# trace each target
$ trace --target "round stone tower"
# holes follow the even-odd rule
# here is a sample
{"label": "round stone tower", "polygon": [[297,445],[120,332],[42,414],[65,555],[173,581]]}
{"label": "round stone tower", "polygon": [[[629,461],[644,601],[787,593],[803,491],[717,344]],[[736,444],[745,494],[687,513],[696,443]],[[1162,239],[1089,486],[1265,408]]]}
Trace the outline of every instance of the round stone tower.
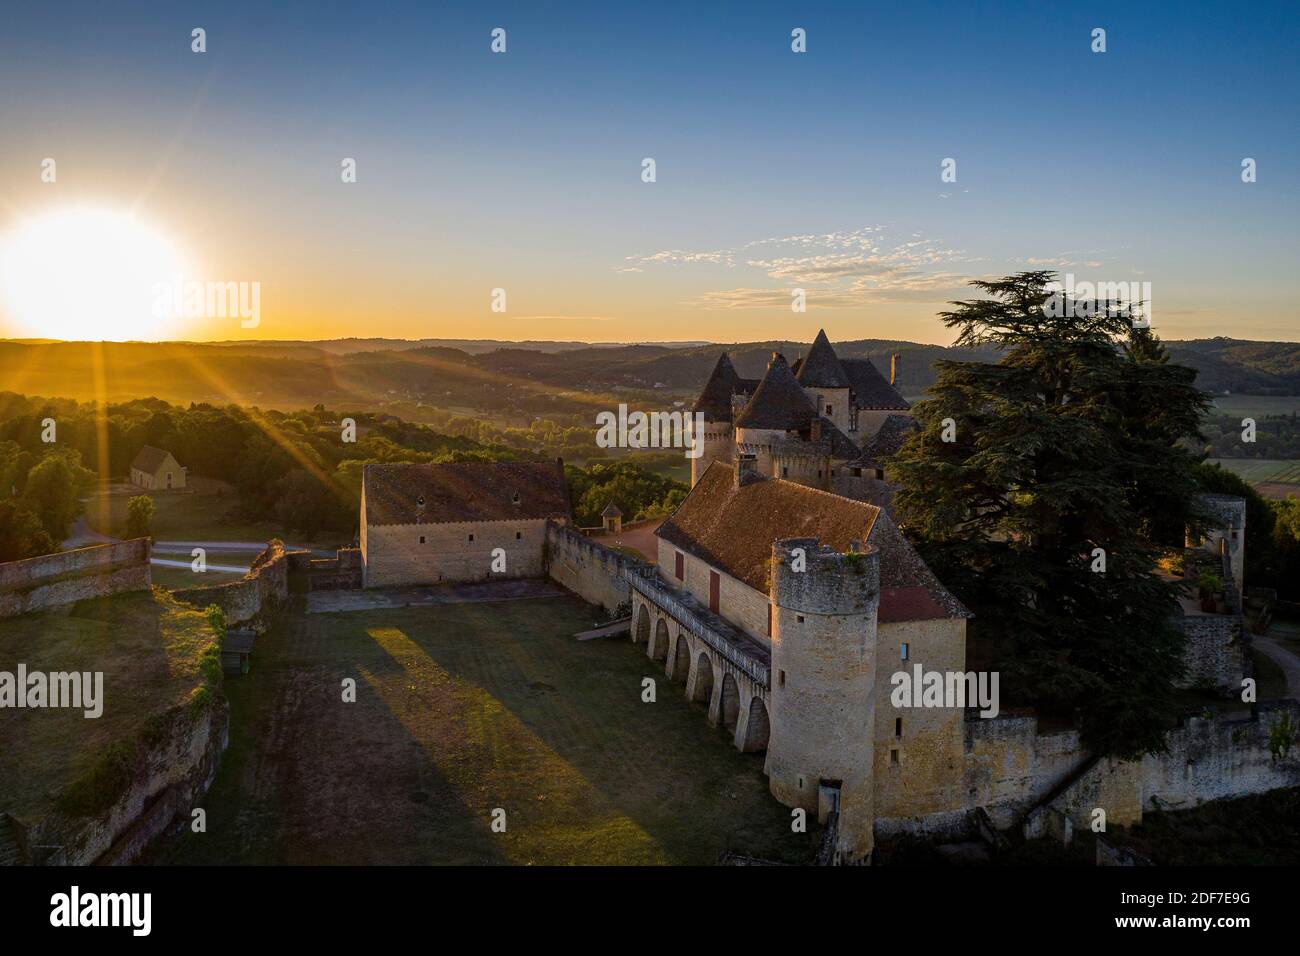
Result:
{"label": "round stone tower", "polygon": [[868,862],[873,847],[876,636],[879,595],[879,551],[856,544],[849,553],[840,553],[814,539],[788,539],[774,543],[769,597],[772,603],[772,670],[770,734],[765,767],[772,792],[781,803],[814,812],[824,821],[830,811],[838,810],[837,857],[841,863]]}
{"label": "round stone tower", "polygon": [[[696,457],[691,457],[691,486],[694,487],[712,462],[719,461],[728,464],[733,463],[735,448],[734,431],[730,421],[711,421],[706,418],[702,422],[702,451],[699,445],[693,445],[691,450],[698,453]],[[692,440],[696,442],[694,429],[702,421],[695,417],[692,421]]]}

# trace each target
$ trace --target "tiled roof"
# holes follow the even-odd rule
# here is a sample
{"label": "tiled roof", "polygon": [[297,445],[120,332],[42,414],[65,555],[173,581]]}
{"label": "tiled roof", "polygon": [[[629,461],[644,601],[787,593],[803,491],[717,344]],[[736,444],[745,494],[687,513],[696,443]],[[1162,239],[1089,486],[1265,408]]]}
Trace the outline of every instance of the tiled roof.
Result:
{"label": "tiled roof", "polygon": [[131,468],[152,474],[162,465],[170,453],[146,444],[131,463]]}
{"label": "tiled roof", "polygon": [[797,375],[798,383],[807,388],[846,388],[851,385],[824,331],[820,329],[807,357],[800,363]]}
{"label": "tiled roof", "polygon": [[842,359],[840,363],[850,382],[857,407],[867,409],[887,409],[908,410],[910,406],[887,380],[881,374],[870,360],[865,358]]}
{"label": "tiled roof", "polygon": [[887,510],[882,509],[868,540],[880,550],[881,605],[879,620],[892,621],[963,617],[973,616],[958,599],[945,588],[897,527]]}
{"label": "tiled roof", "polygon": [[736,427],[783,430],[803,429],[817,417],[817,410],[794,377],[784,356],[773,352],[773,357],[764,376],[747,405],[735,420]]}
{"label": "tiled roof", "polygon": [[740,380],[727,354],[721,353],[705,386],[692,408],[692,412],[703,412],[707,421],[730,421],[732,413],[732,395],[740,389]]}
{"label": "tiled roof", "polygon": [[562,464],[558,459],[547,462],[474,462],[427,464],[370,464],[363,467],[363,482],[367,524],[376,525],[462,522],[571,517],[571,506]]}
{"label": "tiled roof", "polygon": [[610,501],[601,512],[601,517],[622,517],[622,512],[613,501]]}
{"label": "tiled roof", "polygon": [[656,531],[659,537],[766,595],[773,541],[799,537],[813,537],[843,553],[855,539],[876,545],[880,551],[882,593],[879,617],[882,622],[971,616],[964,606],[941,585],[884,511],[873,505],[779,479],[756,479],[736,488],[731,467],[714,461],[675,513]]}
{"label": "tiled roof", "polygon": [[735,488],[733,468],[714,461],[674,513],[657,530],[658,537],[724,571],[765,595],[768,591],[768,573],[774,540],[814,536],[840,551],[846,551],[851,541],[865,541],[880,510],[874,506],[779,479],[757,479]]}

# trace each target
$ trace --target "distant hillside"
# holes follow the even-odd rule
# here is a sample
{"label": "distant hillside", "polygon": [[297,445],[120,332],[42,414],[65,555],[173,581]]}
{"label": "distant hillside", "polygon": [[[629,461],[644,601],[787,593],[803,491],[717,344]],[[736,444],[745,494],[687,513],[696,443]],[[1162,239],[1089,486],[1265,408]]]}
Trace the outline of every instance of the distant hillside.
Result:
{"label": "distant hillside", "polygon": [[[547,340],[514,342],[488,339],[420,339],[414,340],[379,338],[347,338],[341,339],[312,341],[304,340],[237,340],[203,343],[215,345],[274,349],[278,347],[301,346],[338,354],[346,354],[363,351],[398,350],[425,348],[452,348],[474,355],[481,354],[503,348],[552,353],[593,348],[611,349],[624,347],[626,343],[591,343],[572,341],[553,341]],[[706,341],[649,343],[674,348],[707,345]]]}
{"label": "distant hillside", "polygon": [[[666,401],[688,397],[701,387],[721,351],[728,350],[742,376],[759,377],[775,348],[792,360],[806,352],[809,344],[789,341],[699,345],[588,345],[580,343],[518,343],[466,342],[464,348],[389,340],[354,339],[329,342],[84,343],[0,341],[0,382],[6,390],[90,400],[100,396],[116,401],[152,395],[176,402],[234,402],[265,407],[368,406],[398,402],[420,402],[441,407],[493,410],[525,416],[585,413],[595,405],[607,406],[611,400]],[[1300,344],[1251,342],[1222,338],[1168,343],[1174,360],[1198,369],[1198,385],[1214,394],[1300,395]],[[898,390],[916,397],[935,381],[934,363],[939,360],[995,361],[997,350],[948,348],[893,340],[866,339],[834,343],[842,357],[869,357],[887,377],[892,353],[900,354]]]}

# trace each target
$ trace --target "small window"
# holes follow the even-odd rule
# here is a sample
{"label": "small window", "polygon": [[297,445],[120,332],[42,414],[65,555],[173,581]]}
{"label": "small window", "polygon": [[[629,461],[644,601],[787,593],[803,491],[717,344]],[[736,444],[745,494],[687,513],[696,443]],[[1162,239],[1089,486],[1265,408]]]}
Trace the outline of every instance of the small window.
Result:
{"label": "small window", "polygon": [[803,623],[804,621],[804,616],[802,615],[797,615],[797,622],[799,623]]}
{"label": "small window", "polygon": [[684,555],[680,552],[676,552],[675,557],[675,577],[680,581],[684,581]]}
{"label": "small window", "polygon": [[421,544],[425,544],[426,542],[426,537],[424,536],[420,536],[419,539],[419,543]]}
{"label": "small window", "polygon": [[896,718],[895,723],[895,736],[900,739],[902,735],[902,718]]}
{"label": "small window", "polygon": [[833,406],[830,404],[826,404],[826,414],[828,417],[833,415]]}
{"label": "small window", "polygon": [[785,687],[785,682],[786,676],[784,670],[780,670],[778,680],[778,686]]}
{"label": "small window", "polygon": [[859,467],[854,467],[852,470],[853,477],[862,477],[862,469]]}
{"label": "small window", "polygon": [[474,533],[470,533],[468,536],[468,541],[472,543],[475,539]]}
{"label": "small window", "polygon": [[782,465],[782,477],[788,477],[788,467]]}
{"label": "small window", "polygon": [[520,532],[516,532],[515,539],[517,540],[521,540],[522,538],[522,533]]}
{"label": "small window", "polygon": [[817,473],[817,477],[820,478],[822,477],[822,470],[818,468]]}
{"label": "small window", "polygon": [[417,498],[417,505],[422,508],[425,504],[425,499],[422,495]]}
{"label": "small window", "polygon": [[900,660],[908,660],[909,652],[909,645],[907,642],[903,642],[900,646]]}
{"label": "small window", "polygon": [[521,499],[519,493],[515,492],[512,496],[512,503],[518,505]]}
{"label": "small window", "polygon": [[898,749],[890,749],[890,759],[891,765],[899,765],[900,761],[900,753]]}

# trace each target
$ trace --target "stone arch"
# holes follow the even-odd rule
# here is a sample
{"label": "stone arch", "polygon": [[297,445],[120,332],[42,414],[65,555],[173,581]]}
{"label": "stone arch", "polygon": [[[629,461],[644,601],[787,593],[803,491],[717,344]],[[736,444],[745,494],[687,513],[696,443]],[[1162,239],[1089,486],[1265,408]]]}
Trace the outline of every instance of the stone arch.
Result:
{"label": "stone arch", "polygon": [[650,633],[650,620],[649,613],[645,604],[641,604],[637,615],[635,627],[633,631],[633,643],[639,643],[648,641]]}
{"label": "stone arch", "polygon": [[767,749],[770,730],[770,724],[766,706],[761,697],[755,696],[750,702],[747,718],[744,738],[741,748],[743,752],[755,752]]}
{"label": "stone arch", "polygon": [[686,634],[679,630],[676,639],[674,654],[672,660],[671,678],[683,681],[689,679],[691,656],[690,648]]}
{"label": "stone arch", "polygon": [[701,652],[697,658],[695,678],[692,689],[691,700],[702,702],[707,705],[711,702],[714,679],[712,663],[707,653]]}
{"label": "stone arch", "polygon": [[719,722],[729,734],[735,735],[740,711],[740,697],[736,681],[731,673],[723,673],[719,705]]}
{"label": "stone arch", "polygon": [[655,661],[666,661],[668,656],[669,638],[669,630],[665,619],[661,617],[657,622],[648,655]]}

